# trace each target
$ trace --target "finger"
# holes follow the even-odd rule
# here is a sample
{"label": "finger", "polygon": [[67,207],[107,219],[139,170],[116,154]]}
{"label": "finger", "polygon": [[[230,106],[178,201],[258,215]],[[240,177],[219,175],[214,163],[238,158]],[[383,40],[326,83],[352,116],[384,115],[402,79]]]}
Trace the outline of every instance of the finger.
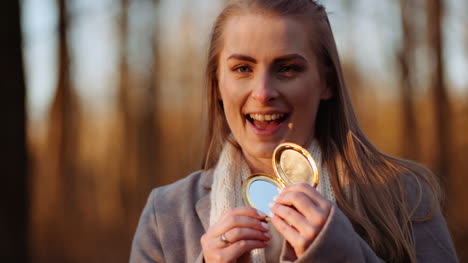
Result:
{"label": "finger", "polygon": [[267,232],[260,231],[249,228],[233,228],[224,234],[227,239],[230,243],[234,243],[241,240],[253,240],[268,241],[271,239],[271,235]]}
{"label": "finger", "polygon": [[298,184],[293,184],[283,189],[283,190],[281,194],[289,192],[301,192],[307,195],[311,200],[313,202],[325,212],[329,211],[331,207],[330,206],[329,201],[324,198],[313,186],[308,183],[296,183]]}
{"label": "finger", "polygon": [[212,230],[211,235],[216,237],[221,235],[234,228],[242,227],[243,228],[249,228],[257,230],[264,232],[268,232],[269,228],[268,224],[258,219],[253,218],[246,216],[231,216],[223,219],[218,224],[214,225]]}
{"label": "finger", "polygon": [[254,218],[261,220],[265,220],[267,216],[267,215],[260,211],[251,207],[238,207],[234,208],[230,208],[223,217],[236,216],[246,216]]}
{"label": "finger", "polygon": [[284,188],[282,192],[280,193],[287,192],[293,192],[297,191],[302,192],[306,194],[311,198],[315,200],[317,198],[323,198],[318,192],[311,184],[303,182],[304,183],[298,183],[292,184]]}
{"label": "finger", "polygon": [[277,231],[282,234],[283,237],[290,243],[294,246],[294,241],[297,239],[302,238],[300,234],[297,229],[287,223],[284,219],[277,215],[273,215],[270,219],[272,224],[273,224]]}
{"label": "finger", "polygon": [[298,232],[302,233],[307,236],[315,236],[316,228],[298,211],[292,207],[287,206],[283,205],[277,203],[272,206],[271,210],[275,215],[280,217],[284,221],[288,224],[295,228]]}
{"label": "finger", "polygon": [[310,244],[312,242],[313,238],[307,238],[291,226],[280,217],[278,216],[274,216],[271,220],[272,223],[275,227],[284,237],[291,245],[298,256],[302,255],[307,248]]}
{"label": "finger", "polygon": [[[206,236],[202,238],[202,242],[203,252],[206,259],[211,259],[206,262],[236,262],[237,259],[246,252],[256,248],[264,248],[268,246],[268,241],[252,240],[241,240],[231,244],[226,244],[219,240],[217,244],[214,239],[211,238],[211,240],[207,242],[206,240]],[[220,243],[224,244],[221,246],[218,244]]]}
{"label": "finger", "polygon": [[236,259],[243,255],[245,253],[252,250],[253,249],[260,248],[264,248],[268,246],[268,242],[256,240],[241,240],[239,241],[234,243],[224,249],[222,253],[225,258]]}
{"label": "finger", "polygon": [[[299,213],[305,217],[311,224],[320,226],[324,225],[325,221],[328,216],[328,212],[323,211],[323,209],[317,206],[307,195],[302,192],[287,192],[283,193],[275,199],[275,203],[284,205],[288,206],[292,206],[297,209]],[[288,217],[285,219],[289,222],[290,218]]]}

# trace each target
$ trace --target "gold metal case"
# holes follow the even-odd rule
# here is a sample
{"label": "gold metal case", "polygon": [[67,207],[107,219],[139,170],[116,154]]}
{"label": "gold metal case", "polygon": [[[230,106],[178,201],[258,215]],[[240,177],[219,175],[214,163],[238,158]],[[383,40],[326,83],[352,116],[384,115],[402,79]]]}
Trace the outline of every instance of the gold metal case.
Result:
{"label": "gold metal case", "polygon": [[271,175],[262,173],[256,173],[251,175],[242,182],[242,194],[244,203],[256,209],[255,203],[250,194],[249,189],[253,182],[258,181],[263,181],[272,184],[279,190],[287,186],[295,183],[306,182],[310,183],[315,188],[319,182],[319,173],[315,161],[308,151],[299,145],[292,143],[282,143],[276,147],[273,153],[272,162],[275,174]]}

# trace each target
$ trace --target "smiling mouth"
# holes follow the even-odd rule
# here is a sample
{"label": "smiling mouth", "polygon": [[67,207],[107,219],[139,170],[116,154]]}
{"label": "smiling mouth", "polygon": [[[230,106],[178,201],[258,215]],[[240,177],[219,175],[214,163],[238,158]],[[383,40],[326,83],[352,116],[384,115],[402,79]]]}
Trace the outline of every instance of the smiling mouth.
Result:
{"label": "smiling mouth", "polygon": [[263,132],[272,133],[288,118],[289,114],[283,113],[264,114],[260,114],[252,113],[253,114],[248,114],[246,115],[246,119],[259,131]]}

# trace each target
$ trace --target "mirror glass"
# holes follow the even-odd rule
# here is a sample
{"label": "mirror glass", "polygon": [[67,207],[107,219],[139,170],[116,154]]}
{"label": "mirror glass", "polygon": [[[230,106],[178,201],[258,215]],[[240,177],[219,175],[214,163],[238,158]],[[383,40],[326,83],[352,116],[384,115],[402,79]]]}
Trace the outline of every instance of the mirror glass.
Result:
{"label": "mirror glass", "polygon": [[281,152],[279,160],[279,167],[287,178],[290,184],[302,182],[310,182],[310,183],[314,182],[314,171],[308,159],[298,151],[291,149],[286,149]]}
{"label": "mirror glass", "polygon": [[279,190],[274,184],[264,180],[255,180],[250,183],[248,190],[248,197],[251,204],[255,208],[259,210],[267,215],[270,213],[269,204],[273,202],[273,198],[279,194]]}

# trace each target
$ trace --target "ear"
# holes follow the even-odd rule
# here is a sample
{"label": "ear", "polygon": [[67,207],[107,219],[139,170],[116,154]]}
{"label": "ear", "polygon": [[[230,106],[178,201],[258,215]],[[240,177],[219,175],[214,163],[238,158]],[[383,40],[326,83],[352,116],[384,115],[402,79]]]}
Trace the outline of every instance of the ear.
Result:
{"label": "ear", "polygon": [[332,87],[326,86],[322,88],[320,96],[320,99],[325,100],[326,100],[330,99],[333,95],[331,88]]}

